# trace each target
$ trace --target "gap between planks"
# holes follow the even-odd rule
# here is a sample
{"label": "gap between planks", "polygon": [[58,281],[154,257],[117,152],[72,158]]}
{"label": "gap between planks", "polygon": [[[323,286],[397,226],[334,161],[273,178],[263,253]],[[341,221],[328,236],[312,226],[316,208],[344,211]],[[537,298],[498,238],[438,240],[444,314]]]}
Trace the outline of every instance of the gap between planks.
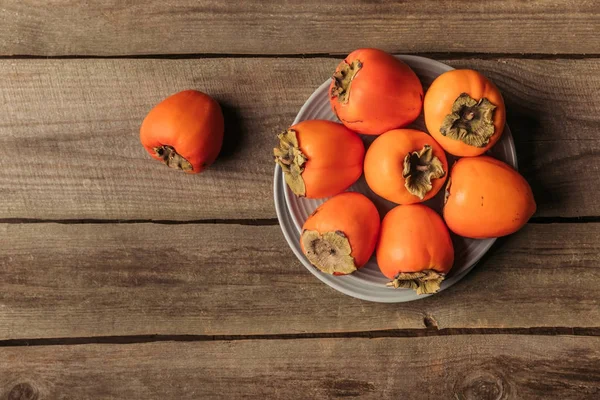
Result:
{"label": "gap between planks", "polygon": [[270,226],[279,225],[278,218],[252,219],[210,219],[188,220],[166,220],[144,219],[130,219],[126,220],[116,219],[53,219],[23,218],[0,218],[0,224],[4,223],[9,224],[35,224],[52,223],[68,225],[85,224],[138,224],[147,223],[169,225],[209,224],[236,225],[259,226]]}
{"label": "gap between planks", "polygon": [[[190,53],[188,54],[153,54],[131,55],[67,55],[45,56],[26,54],[0,55],[0,60],[23,59],[65,60],[72,59],[172,59],[176,60],[185,59],[241,58],[297,58],[301,59],[322,58],[334,58],[343,59],[348,54],[344,53],[335,53],[275,54],[209,53]],[[549,53],[541,54],[519,53],[487,53],[451,52],[447,53],[443,52],[421,52],[423,53],[404,52],[400,53],[396,52],[393,54],[401,54],[412,55],[436,59],[452,60],[473,59],[491,60],[505,58],[509,58],[535,60],[555,60],[566,59],[575,60],[600,58],[600,53],[571,53],[559,54]]]}
{"label": "gap between planks", "polygon": [[195,342],[218,341],[269,340],[296,340],[319,339],[339,339],[362,338],[366,339],[389,338],[412,338],[442,336],[487,335],[518,335],[541,336],[583,336],[596,337],[600,336],[600,327],[540,327],[518,328],[449,328],[441,329],[429,326],[425,329],[409,329],[324,333],[314,333],[251,335],[147,335],[53,338],[23,339],[14,339],[0,340],[0,347],[39,346],[81,345],[92,344],[134,344],[160,342]]}
{"label": "gap between planks", "polygon": [[[209,219],[187,220],[170,220],[148,219],[53,219],[28,218],[0,218],[0,224],[33,224],[52,223],[68,225],[85,224],[139,224],[146,223],[170,225],[209,224],[237,225],[258,226],[272,226],[279,225],[278,218],[248,219]],[[580,217],[533,217],[527,222],[530,224],[579,223],[600,223],[600,216],[582,216]]]}

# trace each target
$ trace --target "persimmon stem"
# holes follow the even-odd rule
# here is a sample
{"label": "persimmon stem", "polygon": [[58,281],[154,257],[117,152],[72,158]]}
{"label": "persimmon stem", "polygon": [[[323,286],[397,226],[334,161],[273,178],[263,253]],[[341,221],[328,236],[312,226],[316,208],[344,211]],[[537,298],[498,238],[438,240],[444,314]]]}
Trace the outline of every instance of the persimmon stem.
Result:
{"label": "persimmon stem", "polygon": [[445,274],[430,269],[418,272],[404,273],[399,273],[394,280],[388,283],[387,286],[398,288],[406,288],[415,290],[418,295],[436,293],[440,288],[441,284],[445,278]]}
{"label": "persimmon stem", "polygon": [[306,189],[302,174],[304,170],[304,165],[308,159],[302,152],[299,147],[296,131],[289,129],[278,135],[279,141],[279,146],[273,149],[275,161],[282,168],[284,175],[284,179],[292,191],[299,196],[306,196]]}
{"label": "persimmon stem", "polygon": [[344,60],[340,65],[332,77],[334,84],[331,90],[330,95],[331,98],[337,97],[341,103],[347,103],[348,100],[352,82],[355,77],[363,65],[358,59],[349,64]]}
{"label": "persimmon stem", "polygon": [[313,266],[325,273],[332,274],[336,273],[341,274],[348,274],[353,272],[357,269],[354,262],[354,258],[351,255],[351,245],[344,233],[340,231],[326,232],[322,234],[316,231],[310,230],[306,230],[302,232],[301,239],[306,256]]}
{"label": "persimmon stem", "polygon": [[496,106],[486,98],[476,100],[466,93],[462,93],[454,102],[452,108],[451,113],[446,116],[440,128],[440,133],[452,139],[461,141],[466,144],[477,147],[485,147],[489,142],[495,131],[493,116]]}
{"label": "persimmon stem", "polygon": [[178,169],[184,171],[193,171],[193,167],[191,163],[177,152],[174,147],[166,145],[155,147],[153,149],[156,155],[161,158],[162,162],[169,167],[174,169]]}
{"label": "persimmon stem", "polygon": [[422,200],[428,192],[432,190],[432,179],[436,179],[444,177],[446,173],[443,168],[443,164],[438,158],[433,155],[433,151],[430,145],[426,145],[419,151],[409,153],[405,156],[404,163],[403,177],[405,178],[405,186],[408,191]]}

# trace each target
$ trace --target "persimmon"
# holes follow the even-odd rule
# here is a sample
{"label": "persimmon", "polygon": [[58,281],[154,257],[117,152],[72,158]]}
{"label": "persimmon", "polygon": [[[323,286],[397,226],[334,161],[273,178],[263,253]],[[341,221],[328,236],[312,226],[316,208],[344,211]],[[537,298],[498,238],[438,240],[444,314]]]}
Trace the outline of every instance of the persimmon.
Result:
{"label": "persimmon", "polygon": [[500,92],[496,86],[478,71],[462,69],[448,71],[437,77],[431,85],[425,96],[424,105],[424,118],[428,131],[447,152],[459,156],[474,156],[481,155],[492,147],[500,138],[504,129],[506,114],[504,101]]}
{"label": "persimmon", "polygon": [[382,274],[392,280],[388,285],[397,288],[408,288],[413,289],[419,294],[427,294],[437,292],[448,271],[452,268],[454,260],[454,250],[450,235],[441,217],[433,210],[422,204],[397,206],[387,213],[382,222],[379,242],[376,251],[377,261]]}
{"label": "persimmon", "polygon": [[332,109],[342,123],[350,129],[363,134],[378,135],[389,130],[406,126],[414,121],[420,114],[423,102],[423,90],[422,85],[415,73],[408,65],[382,50],[368,48],[357,50],[351,53],[338,66],[333,76],[329,91]]}
{"label": "persimmon", "polygon": [[445,152],[431,136],[421,131],[410,129],[399,129],[389,131],[376,138],[367,151],[365,156],[364,169],[365,176],[368,186],[378,195],[390,201],[401,204],[410,204],[425,201],[436,195],[443,186],[447,176],[448,166]]}
{"label": "persimmon", "polygon": [[515,170],[510,166],[489,156],[480,156],[469,158],[463,158],[457,161],[453,167],[447,184],[445,205],[443,211],[444,218],[450,230],[461,236],[478,239],[504,236],[512,233],[520,229],[536,211],[536,205],[531,188],[525,179]]}
{"label": "persimmon", "polygon": [[346,275],[365,265],[372,255],[376,245],[380,226],[380,217],[374,204],[364,195],[354,192],[347,192],[335,196],[328,200],[316,209],[304,224],[300,240],[302,251],[313,265],[323,272],[336,275]]}
{"label": "persimmon", "polygon": [[323,120],[307,120],[294,125],[284,132],[278,135],[280,145],[274,149],[275,162],[283,169],[285,181],[296,195],[309,198],[320,198],[332,196],[342,192],[352,185],[362,174],[365,149],[362,141],[359,136],[341,124],[335,122]]}
{"label": "persimmon", "polygon": [[219,104],[210,96],[201,92],[193,90],[186,90],[168,97],[153,108],[144,119],[140,131],[140,139],[147,152],[154,158],[172,168],[181,170],[188,173],[197,173],[201,172],[215,161],[222,147],[224,131],[224,118]]}

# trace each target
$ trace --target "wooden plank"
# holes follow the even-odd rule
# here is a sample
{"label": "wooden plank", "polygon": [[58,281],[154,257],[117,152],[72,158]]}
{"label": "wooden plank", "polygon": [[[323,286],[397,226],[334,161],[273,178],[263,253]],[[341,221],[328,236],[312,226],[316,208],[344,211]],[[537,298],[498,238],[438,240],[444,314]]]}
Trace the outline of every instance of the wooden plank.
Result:
{"label": "wooden plank", "polygon": [[462,335],[417,338],[270,340],[187,342],[164,342],[140,344],[12,347],[0,347],[0,387],[2,398],[37,399],[53,398],[98,399],[146,399],[150,398],[189,399],[265,399],[319,399],[323,398],[400,399],[445,399],[485,400],[490,399],[523,400],[532,399],[593,400],[600,396],[600,338],[582,336]]}
{"label": "wooden plank", "polygon": [[[83,219],[148,219],[189,220],[223,218],[273,218],[272,182],[273,166],[271,154],[275,134],[290,124],[304,101],[320,83],[326,80],[338,61],[330,58],[302,59],[225,59],[160,60],[0,60],[1,115],[0,142],[5,156],[0,157],[0,218]],[[600,215],[600,197],[594,189],[600,187],[600,139],[597,134],[600,112],[596,94],[600,89],[600,59],[574,60],[499,60],[451,60],[450,65],[480,69],[496,81],[505,95],[508,106],[508,119],[517,143],[521,169],[532,184],[539,204],[537,216],[567,217]],[[198,176],[187,176],[167,169],[147,156],[138,141],[138,131],[141,121],[151,106],[169,94],[190,87],[210,92],[224,105],[228,128],[224,153],[215,166]]]}
{"label": "wooden plank", "polygon": [[[328,63],[308,63],[304,69],[293,67],[292,60],[254,60],[220,59],[187,61],[119,60],[2,61],[0,76],[6,80],[0,84],[3,100],[0,110],[6,117],[0,125],[0,145],[19,154],[19,162],[6,157],[0,158],[0,185],[3,189],[0,217],[63,218],[176,219],[235,218],[271,218],[275,216],[272,193],[273,162],[272,153],[276,133],[291,123],[300,105],[328,73]],[[139,125],[153,105],[170,94],[190,87],[199,88],[215,96],[224,107],[228,128],[224,153],[214,167],[198,177],[177,173],[151,160],[139,142]],[[296,69],[300,76],[291,83],[288,74]]]}
{"label": "wooden plank", "polygon": [[351,298],[331,289],[311,275],[295,258],[277,226],[257,226],[198,224],[170,225],[146,224],[0,224],[0,339],[142,335],[160,334],[225,335],[282,334],[370,331],[393,329],[459,328],[600,327],[600,224],[530,224],[521,232],[505,240],[463,280],[439,295],[413,302],[397,304],[377,304]]}
{"label": "wooden plank", "polygon": [[560,54],[571,53],[598,53],[599,12],[595,2],[548,0],[541,2],[525,2],[506,0],[473,4],[427,0],[404,2],[347,0],[342,6],[317,0],[282,2],[276,0],[235,2],[218,2],[206,0],[146,1],[142,3],[133,1],[98,1],[82,3],[72,0],[51,3],[41,0],[4,0],[0,9],[0,18],[4,21],[0,29],[0,54],[65,55],[188,54],[192,53],[241,54],[347,53],[357,47],[378,47],[397,52],[457,52],[540,53]]}

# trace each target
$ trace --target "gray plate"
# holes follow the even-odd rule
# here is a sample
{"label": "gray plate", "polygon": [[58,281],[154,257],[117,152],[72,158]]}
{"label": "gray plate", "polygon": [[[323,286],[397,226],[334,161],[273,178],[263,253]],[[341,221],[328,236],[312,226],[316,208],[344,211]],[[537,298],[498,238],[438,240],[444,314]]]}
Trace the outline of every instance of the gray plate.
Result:
{"label": "gray plate", "polygon": [[[274,195],[277,214],[281,228],[288,243],[297,257],[310,272],[326,284],[343,293],[364,300],[389,303],[410,301],[426,297],[429,295],[417,296],[414,291],[407,289],[395,289],[385,286],[389,280],[380,273],[374,256],[368,264],[351,275],[341,277],[324,274],[312,266],[302,253],[299,242],[302,225],[311,212],[327,199],[309,199],[296,197],[285,184],[280,166],[276,166],[274,177]],[[442,291],[458,281],[469,272],[494,243],[495,239],[476,240],[452,235],[455,251],[455,262],[453,268],[441,287]],[[295,119],[294,124],[306,120],[314,119],[337,120],[330,107],[328,97],[329,79],[314,92],[303,106]],[[417,56],[395,56],[409,65],[417,73],[425,90],[437,76],[453,68],[437,61]],[[501,139],[489,152],[490,155],[517,168],[517,159],[513,139],[507,124]],[[365,194],[376,204],[382,216],[397,205],[377,196],[368,187],[363,177],[348,190]],[[441,214],[443,200],[443,189],[436,197],[424,203]],[[409,127],[427,132],[422,115]],[[376,136],[362,136],[367,148]],[[447,153],[449,166],[454,162],[455,158]]]}

